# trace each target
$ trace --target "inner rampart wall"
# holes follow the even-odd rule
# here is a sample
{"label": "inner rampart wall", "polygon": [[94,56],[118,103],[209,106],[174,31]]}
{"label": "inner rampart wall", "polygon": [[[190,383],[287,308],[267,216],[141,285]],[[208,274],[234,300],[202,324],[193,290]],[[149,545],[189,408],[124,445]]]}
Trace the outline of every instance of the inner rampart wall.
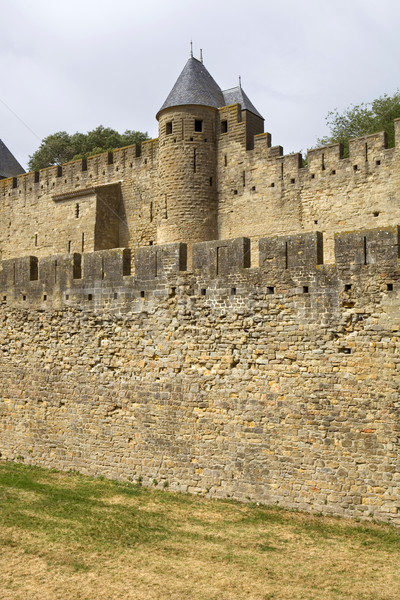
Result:
{"label": "inner rampart wall", "polygon": [[250,240],[244,238],[194,244],[192,270],[186,271],[186,245],[177,243],[138,249],[134,276],[130,274],[129,250],[108,250],[83,254],[66,254],[37,261],[34,256],[2,262],[0,277],[0,449],[2,458],[88,473],[158,485],[216,497],[227,497],[350,516],[400,522],[400,432],[399,409],[400,331],[399,228],[377,229],[336,235],[335,265],[323,265],[323,237],[319,232],[259,240],[260,268],[250,268]]}
{"label": "inner rampart wall", "polygon": [[301,153],[283,155],[283,149],[279,146],[271,147],[271,137],[268,133],[255,136],[254,150],[246,151],[246,130],[236,106],[220,108],[220,117],[227,121],[227,132],[220,135],[218,165],[218,192],[219,200],[218,223],[220,239],[244,236],[251,238],[255,266],[257,265],[257,240],[264,236],[319,231],[324,233],[324,250],[326,262],[334,262],[334,234],[338,231],[380,227],[400,222],[400,120],[395,121],[396,143],[395,148],[387,148],[386,133],[379,133],[350,141],[350,156],[343,159],[339,144],[307,151],[307,165],[303,166]]}
{"label": "inner rampart wall", "polygon": [[[202,133],[192,132],[196,116],[204,117],[203,113],[192,107],[187,112],[184,138],[179,131],[177,123],[173,134],[145,142],[140,149],[133,146],[89,158],[0,181],[0,246],[3,260],[33,254],[40,257],[69,252],[87,252],[108,247],[130,248],[133,255],[137,247],[168,241],[193,241],[203,239],[226,239],[244,236],[251,240],[253,267],[258,266],[258,240],[264,236],[320,231],[324,234],[324,261],[334,263],[334,234],[338,231],[382,227],[400,222],[400,120],[395,121],[396,143],[395,148],[387,148],[386,134],[380,133],[350,141],[350,157],[342,159],[339,145],[309,150],[307,166],[303,166],[301,154],[284,155],[281,146],[272,147],[269,133],[255,135],[253,149],[247,150],[249,133],[254,130],[250,116],[237,105],[220,108],[215,118],[215,132],[209,123]],[[184,112],[174,111],[177,120],[180,114]],[[226,123],[226,131],[222,131],[222,123]],[[79,217],[75,211],[79,204]],[[164,121],[159,125],[165,129]]]}

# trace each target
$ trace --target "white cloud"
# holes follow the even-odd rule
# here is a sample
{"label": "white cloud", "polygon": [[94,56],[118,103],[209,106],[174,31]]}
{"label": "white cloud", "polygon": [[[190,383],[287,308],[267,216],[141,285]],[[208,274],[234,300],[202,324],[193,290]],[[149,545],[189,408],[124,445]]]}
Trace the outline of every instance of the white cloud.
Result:
{"label": "white cloud", "polygon": [[[288,0],[280,4],[267,0],[230,1],[152,0],[137,2],[130,0],[98,1],[3,0],[0,42],[0,64],[3,83],[0,96],[41,138],[56,131],[87,131],[101,124],[123,131],[127,129],[147,130],[153,136],[157,135],[155,116],[189,56],[189,42],[193,37],[195,56],[203,48],[206,66],[222,88],[232,87],[241,74],[244,89],[266,120],[266,127],[273,135],[273,143],[284,145],[285,153],[309,147],[325,134],[324,117],[330,109],[370,100],[386,92],[391,93],[397,89],[396,70],[400,46],[398,31],[400,5],[394,0],[381,0],[379,5],[373,0]],[[0,137],[24,165],[40,142],[0,102]]]}

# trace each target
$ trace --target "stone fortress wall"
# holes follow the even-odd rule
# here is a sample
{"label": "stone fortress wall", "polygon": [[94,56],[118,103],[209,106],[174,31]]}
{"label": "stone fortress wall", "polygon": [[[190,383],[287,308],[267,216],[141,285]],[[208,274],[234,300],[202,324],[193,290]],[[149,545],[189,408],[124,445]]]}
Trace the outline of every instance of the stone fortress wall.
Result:
{"label": "stone fortress wall", "polygon": [[[400,355],[399,235],[400,213],[400,120],[396,121],[396,147],[388,149],[384,132],[351,141],[349,158],[343,158],[338,145],[308,151],[308,166],[303,166],[300,154],[284,156],[281,146],[271,147],[271,136],[263,131],[263,119],[238,87],[227,91],[229,99],[239,94],[242,103],[223,105],[225,96],[199,62],[191,58],[159,113],[159,139],[63,165],[0,180],[0,458],[28,462],[152,484],[153,480],[179,490],[351,516],[400,522],[399,383]],[[210,104],[175,102],[193,88],[192,77],[211,94]]]}
{"label": "stone fortress wall", "polygon": [[1,276],[0,436],[2,458],[16,460],[22,456],[26,462],[86,473],[162,485],[168,482],[170,489],[323,512],[365,518],[370,517],[400,523],[400,455],[399,386],[400,352],[399,227],[342,233],[335,238],[335,264],[323,264],[323,237],[320,232],[260,239],[259,246],[260,268],[251,268],[249,238],[195,243],[191,271],[187,270],[187,248],[182,242],[137,249],[135,275],[130,274],[129,250],[116,249],[38,259],[31,257],[4,261]]}
{"label": "stone fortress wall", "polygon": [[[133,258],[136,247],[152,244],[185,241],[191,249],[191,242],[246,236],[251,240],[254,266],[258,264],[258,239],[269,235],[321,231],[325,237],[324,252],[327,263],[334,261],[334,234],[339,231],[381,227],[400,222],[400,120],[395,121],[396,143],[395,148],[386,148],[386,135],[381,133],[350,141],[350,157],[341,159],[341,148],[337,145],[308,151],[308,166],[302,167],[301,154],[283,155],[282,146],[271,147],[270,134],[259,134],[254,137],[254,149],[247,149],[248,132],[254,128],[248,113],[235,105],[216,110],[213,149],[208,148],[202,153],[206,132],[195,137],[188,127],[185,140],[160,135],[163,145],[160,161],[159,139],[144,142],[141,150],[133,146],[37,172],[0,180],[0,246],[2,259],[34,254],[41,257],[68,252],[82,252],[121,247],[131,248]],[[193,127],[195,114],[202,116],[202,111],[192,109],[188,119]],[[227,133],[220,133],[222,121],[227,123]],[[196,170],[194,174],[193,157],[197,145]],[[173,115],[181,121],[177,109]],[[199,209],[194,219],[194,206]],[[165,113],[159,121],[164,124]]]}

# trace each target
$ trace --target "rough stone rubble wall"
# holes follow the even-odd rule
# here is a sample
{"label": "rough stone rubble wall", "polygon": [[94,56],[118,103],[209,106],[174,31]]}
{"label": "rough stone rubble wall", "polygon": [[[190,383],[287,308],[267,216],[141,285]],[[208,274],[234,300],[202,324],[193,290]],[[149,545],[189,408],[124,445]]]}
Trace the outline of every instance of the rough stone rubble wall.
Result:
{"label": "rough stone rubble wall", "polygon": [[32,259],[4,263],[1,277],[0,434],[2,458],[15,460],[22,456],[26,462],[131,480],[168,482],[171,489],[282,505],[331,514],[376,518],[400,523],[400,442],[399,400],[400,342],[399,229],[395,228],[338,235],[336,239],[336,266],[321,264],[322,235],[316,233],[260,241],[260,269],[249,268],[249,240],[242,239],[198,244],[193,247],[193,272],[185,271],[186,256],[184,244],[144,248],[136,256],[136,276],[123,274],[127,260],[121,250],[84,254],[80,273],[78,257],[59,257],[60,278],[54,282],[54,259],[37,263]]}

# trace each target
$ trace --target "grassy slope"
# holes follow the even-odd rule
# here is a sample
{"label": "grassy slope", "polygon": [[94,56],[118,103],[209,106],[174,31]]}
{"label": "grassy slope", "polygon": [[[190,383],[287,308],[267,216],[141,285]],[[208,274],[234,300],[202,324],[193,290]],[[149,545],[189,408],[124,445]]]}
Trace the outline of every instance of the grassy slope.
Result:
{"label": "grassy slope", "polygon": [[352,599],[397,600],[400,596],[400,531],[391,527],[295,513],[276,508],[259,507],[146,489],[139,486],[50,471],[20,464],[0,463],[0,600],[73,599],[190,599],[311,600]]}

